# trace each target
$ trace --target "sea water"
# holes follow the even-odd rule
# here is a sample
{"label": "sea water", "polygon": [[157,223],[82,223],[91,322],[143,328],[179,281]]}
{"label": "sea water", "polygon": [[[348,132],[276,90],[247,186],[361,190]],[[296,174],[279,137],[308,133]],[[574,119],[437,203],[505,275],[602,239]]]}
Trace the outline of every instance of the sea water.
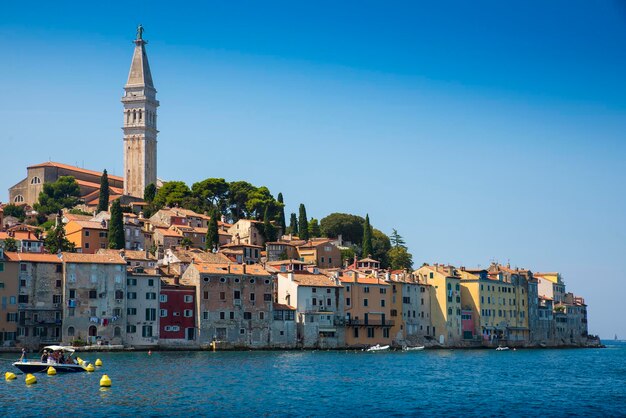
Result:
{"label": "sea water", "polygon": [[[405,352],[305,351],[227,352],[80,353],[81,357],[89,360],[102,359],[104,365],[93,373],[45,375],[37,374],[38,384],[26,387],[23,374],[17,380],[0,382],[0,416],[199,416],[538,416],[626,416],[626,344],[608,343],[607,349],[458,350],[432,350]],[[112,379],[112,388],[101,389],[98,382],[104,373]],[[7,361],[11,356],[3,354],[2,371],[18,371]]]}

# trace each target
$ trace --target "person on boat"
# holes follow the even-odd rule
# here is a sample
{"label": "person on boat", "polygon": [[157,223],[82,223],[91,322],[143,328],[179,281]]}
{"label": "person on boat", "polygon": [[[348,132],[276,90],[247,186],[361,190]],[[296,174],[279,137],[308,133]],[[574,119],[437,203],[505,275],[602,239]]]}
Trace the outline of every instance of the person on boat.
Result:
{"label": "person on boat", "polygon": [[47,350],[44,350],[42,355],[41,358],[41,362],[43,363],[47,363],[48,358],[48,354]]}
{"label": "person on boat", "polygon": [[59,365],[60,364],[65,364],[65,358],[63,352],[60,352],[58,360]]}

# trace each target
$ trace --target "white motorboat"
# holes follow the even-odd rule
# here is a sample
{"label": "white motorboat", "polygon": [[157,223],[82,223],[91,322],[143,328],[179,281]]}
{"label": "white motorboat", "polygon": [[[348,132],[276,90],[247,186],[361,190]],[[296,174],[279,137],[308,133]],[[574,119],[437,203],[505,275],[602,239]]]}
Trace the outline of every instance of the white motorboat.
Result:
{"label": "white motorboat", "polygon": [[82,372],[86,371],[85,367],[76,363],[72,356],[75,350],[71,347],[52,345],[44,347],[44,350],[48,352],[51,357],[53,353],[62,353],[63,356],[67,355],[63,362],[49,360],[49,361],[34,360],[34,361],[25,358],[12,364],[24,373],[35,373],[46,372],[51,365],[58,373],[65,373]]}
{"label": "white motorboat", "polygon": [[505,351],[509,350],[509,347],[504,346],[500,346],[496,348],[496,351]]}
{"label": "white motorboat", "polygon": [[370,347],[366,349],[366,351],[371,352],[382,351],[387,350],[391,347],[389,345],[381,346],[380,344],[376,344],[376,345]]}
{"label": "white motorboat", "polygon": [[404,351],[417,351],[424,350],[425,348],[425,346],[417,346],[413,347],[405,346],[401,349]]}

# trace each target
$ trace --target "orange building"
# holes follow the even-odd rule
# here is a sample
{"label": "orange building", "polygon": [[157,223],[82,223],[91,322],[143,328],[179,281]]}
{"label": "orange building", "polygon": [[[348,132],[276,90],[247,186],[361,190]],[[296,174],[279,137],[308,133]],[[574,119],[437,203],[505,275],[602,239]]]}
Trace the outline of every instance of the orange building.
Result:
{"label": "orange building", "polygon": [[385,281],[373,275],[366,275],[354,270],[348,270],[341,278],[341,282],[344,287],[344,309],[346,317],[346,332],[345,337],[347,346],[369,346],[377,344],[385,345],[391,343],[393,339],[390,330],[394,325],[394,320],[390,320],[391,312],[391,286]]}
{"label": "orange building", "polygon": [[0,248],[0,345],[10,345],[14,344],[17,336],[18,312],[18,289],[19,263],[6,256],[2,248]]}
{"label": "orange building", "polygon": [[95,221],[75,220],[71,220],[64,226],[65,230],[66,238],[76,246],[76,251],[87,254],[94,254],[100,249],[108,248],[108,229],[105,221],[99,222]]}

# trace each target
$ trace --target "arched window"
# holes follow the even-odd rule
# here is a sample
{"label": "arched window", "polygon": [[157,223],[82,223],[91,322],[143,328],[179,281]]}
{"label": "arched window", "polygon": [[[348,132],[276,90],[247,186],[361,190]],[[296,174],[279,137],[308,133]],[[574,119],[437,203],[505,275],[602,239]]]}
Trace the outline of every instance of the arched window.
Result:
{"label": "arched window", "polygon": [[139,120],[141,123],[142,119],[142,110],[139,110]]}
{"label": "arched window", "polygon": [[89,336],[96,336],[97,334],[97,330],[96,326],[92,325],[91,325],[88,330]]}
{"label": "arched window", "polygon": [[38,177],[36,176],[31,179],[31,184],[41,184],[41,179]]}
{"label": "arched window", "polygon": [[137,115],[135,110],[133,110],[133,122],[135,122],[137,117]]}
{"label": "arched window", "polygon": [[15,195],[14,202],[16,203],[20,203],[24,202],[24,197],[21,195],[17,195],[16,197]]}
{"label": "arched window", "polygon": [[121,335],[121,328],[119,327],[115,327],[114,330],[114,337],[120,337]]}
{"label": "arched window", "polygon": [[127,110],[126,113],[126,122],[129,123],[130,123],[130,117],[131,113],[130,110]]}
{"label": "arched window", "polygon": [[67,331],[67,335],[71,337],[73,337],[75,335],[75,331],[74,327],[70,327],[72,326],[68,327]]}

